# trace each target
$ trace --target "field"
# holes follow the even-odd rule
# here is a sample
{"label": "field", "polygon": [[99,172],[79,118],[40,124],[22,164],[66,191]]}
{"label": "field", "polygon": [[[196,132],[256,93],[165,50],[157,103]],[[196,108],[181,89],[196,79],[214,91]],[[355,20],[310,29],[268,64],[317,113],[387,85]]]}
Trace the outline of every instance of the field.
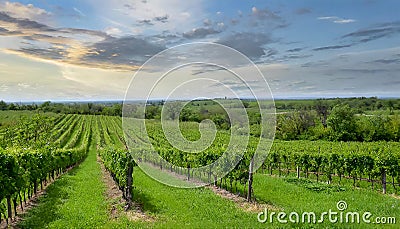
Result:
{"label": "field", "polygon": [[[194,173],[192,169],[212,162],[226,151],[230,130],[218,129],[216,139],[206,151],[196,154],[189,154],[173,148],[164,135],[159,122],[154,120],[145,123],[151,141],[143,143],[137,130],[131,129],[130,136],[140,148],[130,150],[138,152],[127,153],[126,147],[129,143],[123,138],[122,119],[117,116],[59,114],[30,112],[3,112],[1,117],[13,117],[2,119],[0,159],[0,206],[2,226],[15,225],[20,228],[63,228],[67,227],[108,228],[136,227],[175,228],[214,228],[249,227],[254,228],[277,227],[350,227],[376,228],[376,217],[385,217],[387,228],[398,228],[400,217],[400,173],[400,146],[398,142],[341,142],[300,140],[296,141],[276,140],[263,165],[254,175],[249,186],[250,159],[254,152],[258,137],[251,136],[243,160],[225,177],[204,171]],[[327,210],[338,211],[337,205],[338,201],[346,201],[347,211],[363,213],[372,212],[371,223],[331,223],[326,216],[324,222],[318,223],[287,222],[282,224],[275,217],[273,222],[260,223],[257,219],[266,207],[269,212],[299,212],[313,212],[318,216]],[[140,158],[142,163],[177,184],[193,181],[214,183],[209,187],[183,189],[166,186],[147,176],[131,158]],[[201,136],[196,122],[183,122],[181,128],[184,136],[192,142]],[[105,181],[101,163],[107,169],[122,194],[117,197],[109,197],[110,184]],[[28,211],[21,210],[47,183],[51,183]],[[170,167],[153,156],[155,152],[174,165]],[[230,191],[237,200],[228,197],[215,189]],[[244,204],[250,190],[252,204]],[[146,147],[150,142],[154,149]],[[126,206],[131,208],[125,213]]]}

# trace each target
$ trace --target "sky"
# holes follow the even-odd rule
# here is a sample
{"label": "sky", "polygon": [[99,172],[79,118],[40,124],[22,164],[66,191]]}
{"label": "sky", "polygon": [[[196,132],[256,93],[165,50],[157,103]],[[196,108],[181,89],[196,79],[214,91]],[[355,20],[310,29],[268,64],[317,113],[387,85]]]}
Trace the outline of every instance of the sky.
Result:
{"label": "sky", "polygon": [[[370,96],[387,97],[400,97],[400,2],[395,0],[341,0],[329,1],[317,0],[291,1],[277,0],[261,1],[152,0],[126,1],[115,0],[103,1],[88,0],[28,1],[0,1],[0,100],[8,101],[83,100],[123,100],[127,94],[130,99],[141,98],[149,93],[142,90],[144,85],[153,84],[157,78],[172,70],[169,64],[149,63],[153,56],[177,46],[195,42],[211,42],[229,47],[246,56],[262,73],[266,83],[259,77],[245,73],[240,80],[235,81],[233,71],[252,72],[253,66],[236,61],[237,55],[213,54],[213,46],[201,54],[206,64],[195,64],[175,69],[162,84],[157,85],[158,91],[153,98],[161,98],[172,93],[178,98],[187,98],[207,96],[223,96],[222,88],[227,88],[239,96],[248,96],[241,91],[245,85],[255,90],[271,91],[273,98],[308,98]],[[170,62],[184,64],[197,49],[181,49],[179,55],[165,55],[163,63]],[[216,66],[212,63],[225,63],[227,66]],[[195,80],[206,79],[209,84]],[[181,82],[177,87],[174,82]]]}

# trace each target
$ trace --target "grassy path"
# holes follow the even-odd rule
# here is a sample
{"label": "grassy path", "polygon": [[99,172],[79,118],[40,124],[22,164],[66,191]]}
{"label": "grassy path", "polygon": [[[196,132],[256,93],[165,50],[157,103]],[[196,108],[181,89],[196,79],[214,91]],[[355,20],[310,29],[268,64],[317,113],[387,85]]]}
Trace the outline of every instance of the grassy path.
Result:
{"label": "grassy path", "polygon": [[23,228],[94,228],[103,227],[109,220],[107,207],[108,205],[105,199],[104,194],[105,187],[102,181],[100,166],[96,161],[96,155],[95,148],[92,143],[87,159],[78,166],[62,176],[46,189],[46,194],[41,197],[37,206],[29,211],[18,226]]}
{"label": "grassy path", "polygon": [[207,188],[184,189],[167,186],[156,181],[149,177],[136,167],[133,174],[135,187],[134,192],[134,196],[135,202],[141,203],[145,213],[155,218],[155,222],[136,222],[135,224],[140,227],[163,228],[244,228],[265,227],[257,222],[257,213],[245,212],[237,207],[234,202],[228,200],[216,195],[214,192]]}
{"label": "grassy path", "polygon": [[134,193],[135,201],[141,204],[146,215],[150,216],[151,221],[129,221],[125,215],[115,220],[110,219],[107,201],[104,196],[105,186],[102,180],[100,167],[96,160],[95,148],[92,147],[86,160],[81,164],[60,178],[47,188],[46,194],[40,198],[37,206],[29,211],[17,227],[24,228],[142,228],[188,228],[215,228],[238,227],[254,227],[261,226],[257,222],[255,213],[248,213],[236,207],[234,203],[218,196],[207,188],[191,189],[182,189],[166,186],[145,175],[139,168],[135,168],[134,175],[134,182],[136,186]]}

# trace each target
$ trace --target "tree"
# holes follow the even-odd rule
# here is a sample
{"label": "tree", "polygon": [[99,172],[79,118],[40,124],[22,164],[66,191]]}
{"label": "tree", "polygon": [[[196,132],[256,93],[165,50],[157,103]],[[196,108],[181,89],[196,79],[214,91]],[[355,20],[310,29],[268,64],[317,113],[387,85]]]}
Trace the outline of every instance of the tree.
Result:
{"label": "tree", "polygon": [[0,110],[7,110],[7,105],[2,99],[0,102]]}
{"label": "tree", "polygon": [[329,107],[329,106],[325,101],[321,100],[317,100],[315,106],[316,111],[321,120],[322,123],[325,128],[327,127],[327,123],[326,123],[329,112],[328,113]]}
{"label": "tree", "polygon": [[40,105],[40,110],[42,110],[44,112],[50,112],[51,110],[51,105],[52,105],[50,101],[48,101],[44,102],[44,103]]}
{"label": "tree", "polygon": [[278,116],[278,120],[277,135],[283,139],[286,140],[290,140],[299,139],[301,135],[305,133],[310,127],[315,126],[314,119],[314,118],[311,112],[302,110],[303,111],[296,111],[285,114]]}
{"label": "tree", "polygon": [[328,116],[327,121],[328,126],[333,129],[333,135],[334,140],[349,141],[355,140],[356,138],[356,119],[354,110],[348,105],[344,105],[336,105],[332,110],[331,114]]}

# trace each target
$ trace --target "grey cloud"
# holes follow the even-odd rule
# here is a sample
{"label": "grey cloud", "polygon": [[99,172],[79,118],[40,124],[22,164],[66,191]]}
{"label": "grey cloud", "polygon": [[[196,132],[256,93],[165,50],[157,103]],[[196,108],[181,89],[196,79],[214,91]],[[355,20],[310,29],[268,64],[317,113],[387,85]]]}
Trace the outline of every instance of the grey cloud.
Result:
{"label": "grey cloud", "polygon": [[154,35],[153,37],[160,39],[170,40],[174,40],[180,38],[177,35],[169,33],[169,31],[165,31],[167,32],[163,32],[162,34]]}
{"label": "grey cloud", "polygon": [[150,57],[165,49],[165,47],[152,43],[144,39],[133,37],[129,37],[113,38],[113,37],[97,43],[92,46],[93,49],[97,50],[99,54],[90,54],[85,57],[84,56],[84,60],[91,61],[103,61],[110,62],[116,64],[126,64],[130,65],[135,64],[141,64],[145,61]]}
{"label": "grey cloud", "polygon": [[311,9],[307,8],[300,8],[296,10],[295,9],[295,13],[299,15],[301,15],[308,14],[312,12]]}
{"label": "grey cloud", "polygon": [[384,82],[383,85],[387,85],[391,86],[396,85],[400,85],[400,80],[393,80],[395,81]]}
{"label": "grey cloud", "polygon": [[389,22],[387,23],[383,23],[356,31],[342,36],[342,38],[348,38],[353,39],[358,42],[363,43],[381,38],[394,35],[400,33],[400,22]]}
{"label": "grey cloud", "polygon": [[311,67],[325,67],[329,66],[329,63],[325,61],[321,60],[320,61],[310,62],[305,63],[300,66],[306,68]]}
{"label": "grey cloud", "polygon": [[340,72],[357,73],[368,74],[372,74],[385,72],[389,72],[389,70],[387,69],[356,69],[346,68],[342,68],[344,69],[339,69]]}
{"label": "grey cloud", "polygon": [[101,37],[105,38],[109,38],[110,36],[106,33],[101,31],[93,30],[84,29],[72,28],[61,28],[57,30],[60,32],[68,33],[79,34],[84,34],[88,35]]}
{"label": "grey cloud", "polygon": [[331,82],[335,81],[350,80],[352,80],[358,78],[353,76],[351,77],[336,77],[329,80],[329,81],[333,81]]}
{"label": "grey cloud", "polygon": [[183,33],[183,37],[190,39],[196,39],[203,38],[209,35],[216,34],[220,33],[221,31],[216,30],[212,28],[196,28],[191,31]]}
{"label": "grey cloud", "polygon": [[39,23],[35,21],[32,21],[28,19],[19,19],[12,17],[7,14],[3,12],[0,12],[0,21],[12,23],[16,24],[19,27],[23,29],[37,29],[43,31],[55,31],[54,29],[46,25]]}
{"label": "grey cloud", "polygon": [[314,51],[320,51],[324,50],[339,49],[344,48],[352,46],[352,44],[348,44],[344,45],[338,45],[328,46],[320,47],[312,49]]}
{"label": "grey cloud", "polygon": [[370,63],[376,63],[385,64],[400,63],[400,59],[396,58],[398,59],[380,59],[369,62]]}
{"label": "grey cloud", "polygon": [[252,27],[259,27],[263,29],[263,31],[268,30],[276,29],[280,28],[284,28],[288,26],[288,24],[283,17],[281,17],[278,13],[270,11],[268,8],[262,9],[257,9],[256,7],[252,7],[252,12],[248,21],[248,25]]}
{"label": "grey cloud", "polygon": [[159,16],[154,18],[153,20],[156,21],[164,23],[168,22],[169,15],[165,15],[163,16]]}
{"label": "grey cloud", "polygon": [[133,5],[129,4],[124,4],[123,6],[128,9],[131,10],[135,10],[135,7]]}
{"label": "grey cloud", "polygon": [[256,8],[257,7],[253,7],[252,10],[252,15],[256,18],[260,20],[265,20],[269,19],[278,20],[282,20],[282,18],[277,14],[269,10],[268,8],[262,9],[261,10]]}
{"label": "grey cloud", "polygon": [[[1,12],[0,11],[0,23],[2,22],[1,21],[16,24],[22,31],[17,33],[9,30],[9,34],[23,34],[23,29],[24,30],[31,30],[33,29],[38,31],[36,32],[46,33],[59,32],[67,34],[84,34],[106,38],[109,37],[106,33],[99,31],[83,29],[73,28],[55,28],[27,19],[20,19],[12,17],[5,13]],[[7,31],[2,31],[5,32]]]}
{"label": "grey cloud", "polygon": [[292,55],[284,55],[282,58],[282,60],[298,59],[302,59],[314,56],[310,54],[306,55],[307,54],[300,55],[294,54]]}
{"label": "grey cloud", "polygon": [[192,75],[198,75],[210,72],[225,70],[224,68],[218,66],[206,64],[198,64],[196,65],[197,69],[192,70]]}
{"label": "grey cloud", "polygon": [[206,19],[203,21],[203,25],[206,26],[211,26],[212,25],[212,21],[210,19]]}
{"label": "grey cloud", "polygon": [[57,60],[62,60],[64,57],[64,55],[62,54],[64,50],[56,48],[40,49],[42,48],[22,48],[18,50],[15,51],[17,51],[32,55],[33,56],[40,57],[48,59]]}
{"label": "grey cloud", "polygon": [[142,19],[144,20],[140,20],[136,21],[140,24],[145,25],[155,25],[150,21],[152,20],[146,19]]}
{"label": "grey cloud", "polygon": [[298,52],[303,50],[303,48],[296,48],[292,49],[286,50],[288,52]]}
{"label": "grey cloud", "polygon": [[275,55],[279,52],[277,50],[271,49],[267,49],[269,50],[264,50],[265,54],[263,55],[266,57],[270,57]]}
{"label": "grey cloud", "polygon": [[218,43],[229,46],[237,50],[247,56],[251,59],[258,59],[266,55],[270,56],[276,54],[276,52],[272,51],[265,52],[264,44],[265,45],[274,41],[268,35],[259,33],[258,34],[250,33],[236,33],[230,35],[226,37],[221,38]]}

